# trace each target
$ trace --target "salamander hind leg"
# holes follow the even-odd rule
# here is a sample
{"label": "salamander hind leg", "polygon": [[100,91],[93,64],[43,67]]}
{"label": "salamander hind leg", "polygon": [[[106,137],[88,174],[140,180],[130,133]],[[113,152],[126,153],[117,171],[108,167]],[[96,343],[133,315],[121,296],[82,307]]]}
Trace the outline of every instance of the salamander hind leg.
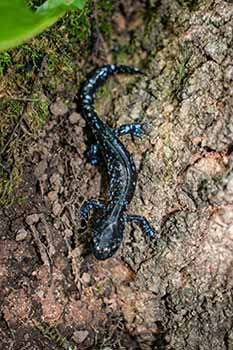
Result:
{"label": "salamander hind leg", "polygon": [[142,138],[146,133],[145,128],[145,124],[141,123],[133,123],[131,124],[124,124],[119,127],[120,128],[115,129],[115,135],[118,137],[124,135],[129,134],[132,136]]}
{"label": "salamander hind leg", "polygon": [[153,228],[145,217],[138,215],[129,215],[127,216],[126,217],[126,222],[133,222],[137,224],[147,236],[151,239],[158,239],[159,237],[159,233]]}
{"label": "salamander hind leg", "polygon": [[99,209],[104,210],[105,208],[105,204],[96,199],[91,199],[83,204],[80,210],[80,216],[84,219],[88,219],[88,215],[89,216],[91,210],[95,209]]}

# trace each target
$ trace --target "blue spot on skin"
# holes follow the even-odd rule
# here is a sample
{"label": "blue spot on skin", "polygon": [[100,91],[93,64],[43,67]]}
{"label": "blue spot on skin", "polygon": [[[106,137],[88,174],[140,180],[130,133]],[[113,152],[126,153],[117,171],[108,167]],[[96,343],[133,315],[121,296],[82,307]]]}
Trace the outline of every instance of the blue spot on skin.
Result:
{"label": "blue spot on skin", "polygon": [[127,216],[125,213],[128,206],[133,197],[137,178],[136,169],[133,159],[124,146],[117,137],[127,134],[131,134],[132,136],[141,137],[144,133],[142,124],[136,123],[123,125],[119,128],[114,130],[101,121],[94,109],[93,104],[94,95],[96,91],[108,77],[116,73],[136,74],[141,72],[136,68],[125,66],[116,66],[112,64],[103,67],[97,70],[91,78],[86,83],[81,94],[81,107],[83,115],[96,138],[97,144],[92,146],[90,152],[90,160],[93,165],[98,164],[100,158],[105,161],[109,179],[109,201],[107,205],[95,199],[85,203],[81,210],[81,215],[87,219],[89,215],[90,211],[99,209],[102,213],[98,220],[94,221],[92,240],[91,244],[93,253],[97,259],[102,260],[106,259],[114,255],[120,246],[123,239],[124,226],[126,222],[134,222],[140,226],[147,236],[151,238],[157,238],[158,234],[144,217],[135,215]]}

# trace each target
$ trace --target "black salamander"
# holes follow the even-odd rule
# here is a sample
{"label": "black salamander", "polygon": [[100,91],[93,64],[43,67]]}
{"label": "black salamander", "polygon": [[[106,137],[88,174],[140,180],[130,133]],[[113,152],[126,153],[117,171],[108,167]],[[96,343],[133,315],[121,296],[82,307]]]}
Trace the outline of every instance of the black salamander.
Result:
{"label": "black salamander", "polygon": [[119,136],[130,134],[137,137],[142,137],[144,133],[143,125],[139,123],[125,124],[116,129],[110,127],[99,118],[94,108],[94,96],[96,91],[106,80],[109,76],[120,73],[133,74],[139,74],[143,73],[139,69],[122,65],[118,66],[111,64],[97,69],[94,74],[85,84],[81,92],[81,112],[93,134],[97,143],[92,145],[89,152],[90,161],[93,165],[97,165],[100,161],[104,161],[106,165],[109,181],[108,203],[93,199],[85,202],[81,209],[81,217],[87,219],[91,210],[95,209],[99,209],[100,215],[93,226],[92,239],[91,243],[93,254],[97,259],[102,260],[109,258],[117,251],[123,239],[124,226],[128,222],[136,222],[150,238],[158,238],[158,234],[151,226],[145,217],[137,215],[127,215],[126,211],[135,191],[137,176],[136,168],[133,160],[131,156],[119,139]]}

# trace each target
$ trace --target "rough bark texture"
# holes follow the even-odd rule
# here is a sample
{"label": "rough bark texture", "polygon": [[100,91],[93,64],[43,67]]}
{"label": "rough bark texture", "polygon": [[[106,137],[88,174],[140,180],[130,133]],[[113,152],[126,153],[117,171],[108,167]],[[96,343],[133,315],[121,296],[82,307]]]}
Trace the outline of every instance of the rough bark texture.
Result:
{"label": "rough bark texture", "polygon": [[[233,4],[228,1],[204,1],[194,8],[180,6],[177,2],[166,0],[161,4],[155,3],[152,9],[158,13],[156,22],[148,33],[138,30],[137,39],[141,44],[141,49],[150,53],[146,67],[147,77],[138,79],[129,93],[121,93],[112,100],[112,107],[104,105],[98,111],[111,110],[113,125],[119,125],[139,118],[150,123],[150,137],[132,144],[129,138],[124,141],[133,154],[140,169],[138,189],[131,206],[131,212],[148,216],[161,234],[161,239],[158,243],[148,242],[139,230],[128,227],[122,249],[115,257],[104,262],[97,262],[88,254],[87,232],[82,232],[78,216],[78,210],[84,198],[98,197],[101,183],[99,171],[86,164],[83,154],[86,148],[85,143],[84,122],[77,113],[66,110],[61,102],[57,101],[51,108],[51,118],[36,143],[30,147],[31,159],[25,170],[25,180],[30,201],[20,214],[20,208],[6,210],[0,218],[4,226],[5,240],[1,240],[1,307],[3,318],[10,327],[32,327],[37,330],[42,322],[52,325],[62,325],[60,330],[81,349],[98,348],[94,343],[97,332],[104,328],[109,336],[115,337],[113,348],[142,349],[220,349],[233,349],[233,184]],[[33,337],[28,340],[32,349],[52,349],[53,344],[32,347]],[[8,343],[3,329],[3,343],[6,338],[6,349]],[[123,86],[130,78],[122,78]],[[14,280],[16,289],[11,288]]]}

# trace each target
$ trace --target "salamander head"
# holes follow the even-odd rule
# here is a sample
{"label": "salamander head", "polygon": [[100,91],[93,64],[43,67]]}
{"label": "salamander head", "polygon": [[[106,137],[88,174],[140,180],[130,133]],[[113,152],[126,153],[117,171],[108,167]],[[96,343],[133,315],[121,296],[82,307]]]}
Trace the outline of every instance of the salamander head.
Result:
{"label": "salamander head", "polygon": [[94,256],[99,260],[104,260],[114,255],[120,246],[123,238],[123,234],[124,224],[120,225],[116,222],[111,222],[107,220],[101,219],[103,220],[98,221],[96,226],[93,231],[92,243],[91,243]]}

